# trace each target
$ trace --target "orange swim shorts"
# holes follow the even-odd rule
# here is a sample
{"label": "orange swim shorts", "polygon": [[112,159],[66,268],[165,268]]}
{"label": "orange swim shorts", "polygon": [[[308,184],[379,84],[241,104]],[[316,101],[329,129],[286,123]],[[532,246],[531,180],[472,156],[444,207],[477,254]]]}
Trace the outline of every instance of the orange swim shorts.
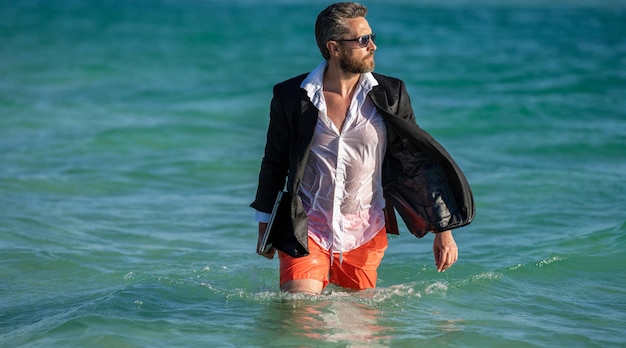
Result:
{"label": "orange swim shorts", "polygon": [[350,289],[359,290],[376,287],[377,271],[388,245],[386,230],[384,226],[372,240],[353,250],[344,252],[340,261],[340,253],[335,253],[331,264],[330,251],[325,250],[309,237],[308,241],[309,255],[297,259],[282,252],[278,252],[280,268],[280,285],[290,280],[303,279],[315,279],[323,282],[324,287],[331,283]]}

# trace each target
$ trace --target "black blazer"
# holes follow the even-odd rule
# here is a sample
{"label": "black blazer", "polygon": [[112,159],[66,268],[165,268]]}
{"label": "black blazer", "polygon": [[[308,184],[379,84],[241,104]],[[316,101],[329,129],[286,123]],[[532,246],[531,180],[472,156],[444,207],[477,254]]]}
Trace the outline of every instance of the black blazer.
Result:
{"label": "black blazer", "polygon": [[[403,82],[398,79],[373,73],[379,84],[369,92],[368,97],[384,118],[387,128],[387,150],[383,164],[383,178],[384,194],[388,204],[385,213],[388,233],[398,233],[393,207],[397,210],[410,232],[420,238],[430,231],[437,233],[469,224],[474,219],[475,209],[471,189],[463,173],[444,148],[427,133],[417,125],[409,97]],[[256,198],[250,206],[259,211],[270,213],[278,192],[286,187],[290,201],[289,227],[273,242],[276,248],[295,257],[308,255],[308,225],[307,216],[298,193],[310,150],[319,111],[310,101],[305,90],[299,87],[307,74],[303,74],[274,86],[270,110],[270,120],[264,157],[262,161]]]}

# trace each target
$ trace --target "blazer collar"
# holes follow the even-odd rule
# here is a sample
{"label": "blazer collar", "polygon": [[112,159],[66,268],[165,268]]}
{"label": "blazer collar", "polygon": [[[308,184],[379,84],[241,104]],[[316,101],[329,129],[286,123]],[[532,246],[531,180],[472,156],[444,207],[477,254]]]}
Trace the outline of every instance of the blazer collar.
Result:
{"label": "blazer collar", "polygon": [[371,91],[369,92],[368,96],[375,106],[379,111],[384,112],[391,114],[393,113],[390,107],[390,103],[385,89],[379,85],[373,87]]}

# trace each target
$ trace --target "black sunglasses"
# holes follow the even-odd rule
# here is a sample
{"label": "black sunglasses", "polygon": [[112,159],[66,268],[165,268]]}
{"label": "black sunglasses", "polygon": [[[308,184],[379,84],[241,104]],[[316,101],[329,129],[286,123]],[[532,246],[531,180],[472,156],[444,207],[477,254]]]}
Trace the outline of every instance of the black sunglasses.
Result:
{"label": "black sunglasses", "polygon": [[351,39],[338,39],[334,41],[344,42],[348,42],[352,41],[357,42],[361,48],[367,47],[369,44],[371,38],[371,42],[375,42],[376,36],[375,32],[371,34],[362,36],[357,38]]}

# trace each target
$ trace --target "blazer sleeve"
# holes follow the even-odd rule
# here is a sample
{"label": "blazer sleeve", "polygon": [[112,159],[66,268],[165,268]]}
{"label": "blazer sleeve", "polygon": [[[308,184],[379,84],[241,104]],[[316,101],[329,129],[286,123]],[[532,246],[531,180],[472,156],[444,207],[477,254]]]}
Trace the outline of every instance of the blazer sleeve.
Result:
{"label": "blazer sleeve", "polygon": [[260,212],[271,213],[278,192],[284,188],[289,166],[289,152],[290,130],[287,113],[284,106],[278,87],[274,85],[273,94],[270,106],[270,117],[265,148],[258,180],[258,186],[255,200],[249,205]]}

